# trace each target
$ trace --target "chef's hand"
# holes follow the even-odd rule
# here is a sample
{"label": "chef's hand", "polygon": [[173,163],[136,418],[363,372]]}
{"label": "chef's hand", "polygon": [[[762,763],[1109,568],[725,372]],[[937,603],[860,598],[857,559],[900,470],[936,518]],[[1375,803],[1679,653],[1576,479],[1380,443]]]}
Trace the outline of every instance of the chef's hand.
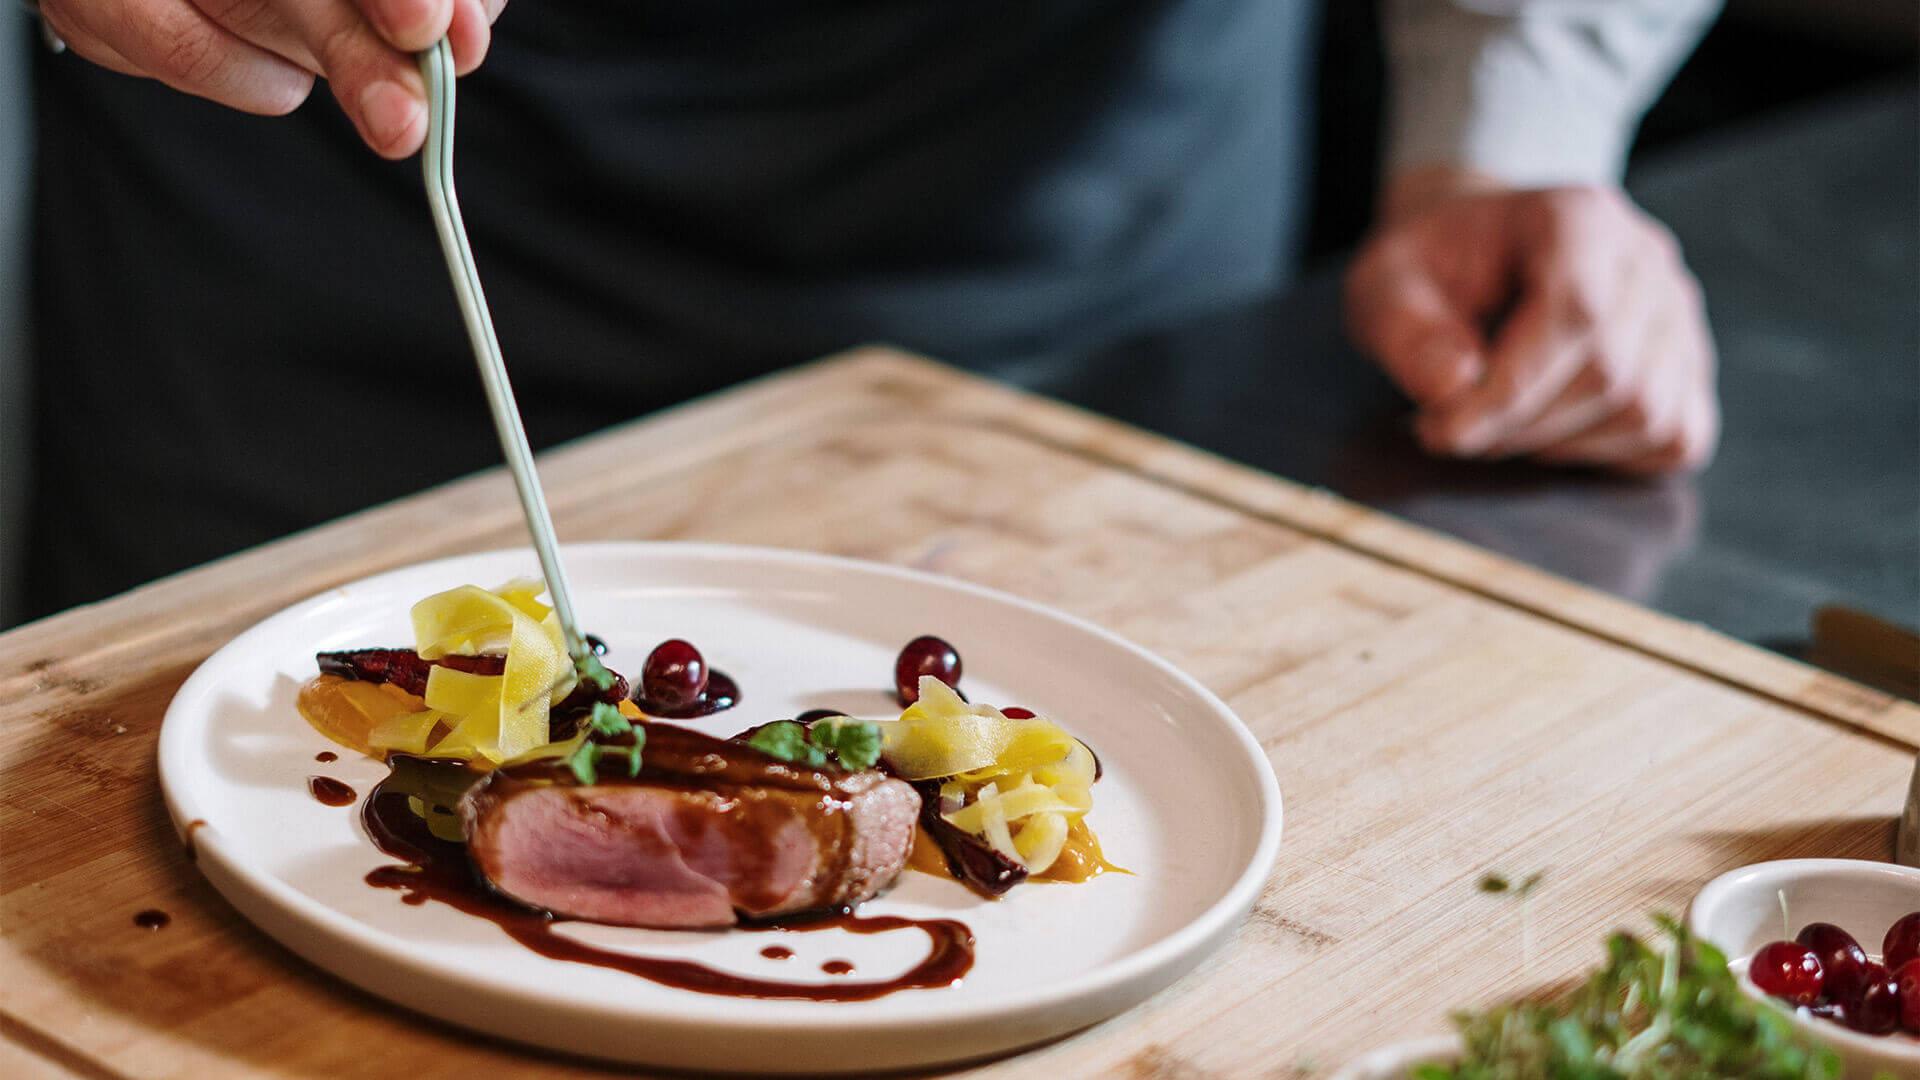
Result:
{"label": "chef's hand", "polygon": [[1389,184],[1379,221],[1348,272],[1345,294],[1348,331],[1417,404],[1416,436],[1431,453],[1467,457],[1527,456],[1552,463],[1599,465],[1634,474],[1699,468],[1712,456],[1719,430],[1714,353],[1699,286],[1684,265],[1673,236],[1614,187],[1514,190],[1482,177],[1438,168],[1413,171]]}
{"label": "chef's hand", "polygon": [[76,53],[115,71],[148,78],[247,112],[278,116],[292,111],[306,99],[316,76],[327,78],[338,101],[371,149],[388,158],[405,158],[421,146],[426,128],[424,84],[411,53],[425,49],[443,36],[450,37],[457,70],[463,75],[479,65],[488,48],[491,24],[507,0],[40,0],[42,16]]}

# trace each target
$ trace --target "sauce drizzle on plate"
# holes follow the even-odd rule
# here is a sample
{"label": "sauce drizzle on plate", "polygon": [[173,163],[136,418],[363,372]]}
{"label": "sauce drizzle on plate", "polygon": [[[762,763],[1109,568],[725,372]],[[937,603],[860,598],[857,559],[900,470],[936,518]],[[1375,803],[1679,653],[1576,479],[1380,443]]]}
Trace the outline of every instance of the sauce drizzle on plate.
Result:
{"label": "sauce drizzle on plate", "polygon": [[326,805],[336,807],[349,806],[358,795],[351,786],[333,778],[320,775],[307,776],[307,787],[313,798]]}
{"label": "sauce drizzle on plate", "polygon": [[[801,915],[770,923],[741,925],[737,931],[761,933],[799,932],[835,928],[862,935],[912,928],[924,932],[932,942],[928,956],[896,978],[871,982],[797,983],[735,975],[686,960],[642,956],[599,948],[554,932],[555,916],[519,905],[495,893],[473,870],[463,845],[433,836],[424,820],[409,811],[406,792],[387,789],[383,780],[363,803],[362,820],[378,849],[405,864],[377,867],[364,878],[373,887],[401,890],[404,903],[418,905],[434,900],[496,924],[518,943],[544,957],[619,970],[667,986],[703,993],[737,997],[831,1001],[872,1000],[901,990],[947,986],[959,981],[974,964],[974,934],[961,922],[949,919],[922,920],[896,916],[863,917],[847,912]],[[761,954],[772,958],[787,949],[770,945]]]}

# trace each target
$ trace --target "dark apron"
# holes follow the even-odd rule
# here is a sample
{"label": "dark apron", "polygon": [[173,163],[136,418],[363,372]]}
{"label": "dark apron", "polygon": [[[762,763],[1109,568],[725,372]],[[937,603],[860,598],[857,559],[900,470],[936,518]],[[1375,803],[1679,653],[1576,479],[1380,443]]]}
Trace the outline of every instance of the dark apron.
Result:
{"label": "dark apron", "polygon": [[[889,341],[986,372],[1094,346],[1276,288],[1299,230],[1314,11],[1290,0],[785,0],[514,0],[500,20],[488,64],[460,84],[456,179],[500,336],[534,442],[543,446],[862,341]],[[67,57],[41,57],[34,288],[37,436],[28,564],[30,610],[53,611],[498,462],[498,455],[422,196],[417,161],[383,163],[360,145],[323,86],[292,118],[253,118]]]}

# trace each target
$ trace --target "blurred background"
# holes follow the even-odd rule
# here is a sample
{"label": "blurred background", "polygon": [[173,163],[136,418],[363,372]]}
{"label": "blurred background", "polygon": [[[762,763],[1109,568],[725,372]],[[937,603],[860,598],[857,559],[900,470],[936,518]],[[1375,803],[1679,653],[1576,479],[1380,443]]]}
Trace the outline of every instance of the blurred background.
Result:
{"label": "blurred background", "polygon": [[[1920,448],[1920,4],[1909,0],[1728,0],[1722,15],[1644,119],[1625,176],[1629,194],[1675,233],[1705,293],[1719,355],[1724,428],[1718,457],[1701,475],[1649,484],[1509,462],[1495,465],[1433,460],[1412,442],[1398,392],[1341,338],[1338,275],[1369,219],[1377,178],[1382,69],[1375,4],[1327,4],[1322,39],[1315,209],[1306,274],[1270,303],[1124,344],[1095,359],[1023,379],[1037,389],[1358,501],[1657,609],[1917,700],[1920,693]],[[1285,383],[1272,380],[1273,356],[1285,358]]]}
{"label": "blurred background", "polygon": [[[1725,13],[1643,123],[1627,179],[1632,195],[1675,230],[1705,288],[1721,353],[1727,427],[1720,459],[1701,477],[1649,485],[1533,468],[1434,462],[1413,448],[1395,392],[1340,339],[1338,269],[1368,222],[1376,184],[1383,67],[1373,3],[1328,3],[1322,15],[1317,166],[1307,272],[1282,296],[1055,364],[1002,374],[1020,383],[1398,514],[1676,615],[1911,695],[1920,692],[1920,652],[1907,664],[1899,639],[1874,638],[1880,659],[1861,669],[1816,631],[1825,608],[1867,619],[1842,622],[1854,632],[1920,624],[1920,105],[1920,0],[1729,0]],[[29,423],[86,423],[86,417],[29,417],[24,409],[29,171],[34,143],[63,133],[30,131],[28,57],[39,45],[30,18],[0,11],[0,629],[19,619],[19,554]],[[1272,381],[1275,354],[1288,355],[1286,384]]]}

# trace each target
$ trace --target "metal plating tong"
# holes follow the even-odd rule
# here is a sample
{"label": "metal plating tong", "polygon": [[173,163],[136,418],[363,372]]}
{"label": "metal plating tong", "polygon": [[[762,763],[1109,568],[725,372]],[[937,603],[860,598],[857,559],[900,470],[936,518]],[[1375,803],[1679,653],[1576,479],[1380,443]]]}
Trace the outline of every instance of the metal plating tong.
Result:
{"label": "metal plating tong", "polygon": [[568,652],[578,668],[591,654],[577,623],[567,579],[560,560],[557,540],[478,274],[455,192],[453,167],[455,103],[455,71],[449,43],[444,39],[417,57],[426,84],[429,107],[428,130],[422,156],[425,185],[442,248],[483,383],[496,431],[512,476]]}

